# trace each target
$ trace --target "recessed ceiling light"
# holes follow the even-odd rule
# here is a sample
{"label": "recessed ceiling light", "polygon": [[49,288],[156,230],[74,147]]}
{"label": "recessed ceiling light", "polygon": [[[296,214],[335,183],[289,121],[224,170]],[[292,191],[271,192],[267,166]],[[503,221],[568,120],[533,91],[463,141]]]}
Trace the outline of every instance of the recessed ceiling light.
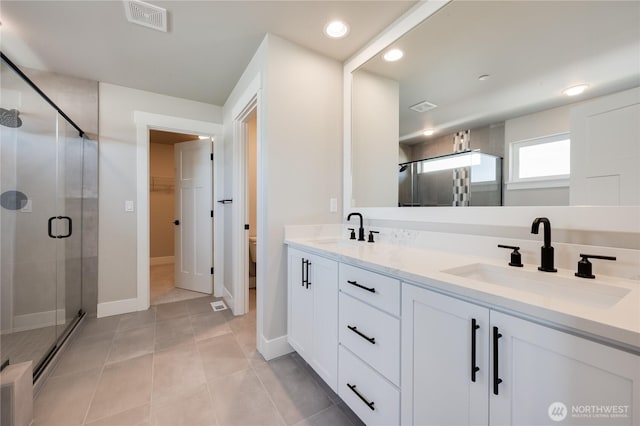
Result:
{"label": "recessed ceiling light", "polygon": [[402,58],[403,56],[403,52],[399,49],[391,49],[385,53],[383,57],[385,61],[391,62],[396,61]]}
{"label": "recessed ceiling light", "polygon": [[484,81],[489,79],[490,77],[490,75],[488,74],[482,74],[484,75],[480,75],[478,78],[479,81]]}
{"label": "recessed ceiling light", "polygon": [[423,131],[423,135],[426,136],[430,136],[434,134],[435,132],[435,130],[433,129],[426,129]]}
{"label": "recessed ceiling light", "polygon": [[201,140],[209,139],[210,137],[211,136],[207,136],[201,135],[197,137]]}
{"label": "recessed ceiling light", "polygon": [[582,94],[589,86],[586,84],[582,84],[578,85],[572,86],[562,91],[563,94],[569,96],[576,96]]}
{"label": "recessed ceiling light", "polygon": [[324,31],[327,36],[331,38],[341,38],[346,36],[349,32],[349,26],[345,23],[341,21],[332,21],[325,26]]}

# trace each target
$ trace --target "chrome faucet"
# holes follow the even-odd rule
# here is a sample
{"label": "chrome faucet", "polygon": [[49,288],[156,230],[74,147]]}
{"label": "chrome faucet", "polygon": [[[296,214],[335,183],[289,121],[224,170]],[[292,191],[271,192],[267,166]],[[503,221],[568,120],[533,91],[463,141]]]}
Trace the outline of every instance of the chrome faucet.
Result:
{"label": "chrome faucet", "polygon": [[359,224],[358,235],[358,241],[365,241],[365,233],[363,225],[363,219],[362,214],[355,212],[348,214],[347,221],[350,221],[351,217],[354,216],[358,216],[360,220]]}
{"label": "chrome faucet", "polygon": [[544,243],[541,249],[541,265],[537,270],[548,272],[557,272],[557,270],[554,266],[554,249],[551,245],[551,227],[549,219],[545,217],[535,218],[530,229],[532,234],[538,234],[540,224],[544,224]]}

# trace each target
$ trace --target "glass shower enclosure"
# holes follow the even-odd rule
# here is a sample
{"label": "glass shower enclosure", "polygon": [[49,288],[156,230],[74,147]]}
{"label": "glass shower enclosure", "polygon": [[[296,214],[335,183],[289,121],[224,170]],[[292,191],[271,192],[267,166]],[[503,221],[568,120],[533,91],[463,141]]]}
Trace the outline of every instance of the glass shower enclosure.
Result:
{"label": "glass shower enclosure", "polygon": [[448,206],[499,206],[503,204],[502,169],[502,157],[470,150],[436,157],[428,158],[399,164],[399,207]]}
{"label": "glass shower enclosure", "polygon": [[88,217],[85,208],[97,199],[97,191],[84,185],[97,183],[97,143],[88,139],[82,130],[73,122],[3,54],[0,72],[0,280],[0,321],[1,329],[0,356],[3,365],[33,361],[34,382],[84,314],[83,299],[83,244],[86,240],[83,235]]}

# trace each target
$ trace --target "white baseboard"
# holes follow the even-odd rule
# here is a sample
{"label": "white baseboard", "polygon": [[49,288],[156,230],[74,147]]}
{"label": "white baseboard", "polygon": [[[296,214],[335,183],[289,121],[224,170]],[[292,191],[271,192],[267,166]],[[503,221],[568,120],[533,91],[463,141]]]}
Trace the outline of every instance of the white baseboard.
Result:
{"label": "white baseboard", "polygon": [[263,336],[261,336],[261,346],[259,351],[262,355],[267,361],[287,354],[293,352],[294,350],[289,344],[287,340],[287,335],[272,339],[267,339]]}
{"label": "white baseboard", "polygon": [[2,330],[2,334],[12,333],[24,331],[51,326],[54,326],[58,324],[64,324],[66,321],[66,313],[65,309],[59,309],[50,311],[38,312],[29,314],[17,315],[13,316],[13,327],[9,330]]}
{"label": "white baseboard", "polygon": [[137,298],[130,298],[132,299],[127,299],[115,301],[110,302],[98,303],[97,308],[97,317],[99,318],[116,315],[138,311],[139,302]]}
{"label": "white baseboard", "polygon": [[165,256],[163,257],[151,257],[150,260],[150,266],[159,265],[169,264],[173,264],[176,257],[172,256]]}

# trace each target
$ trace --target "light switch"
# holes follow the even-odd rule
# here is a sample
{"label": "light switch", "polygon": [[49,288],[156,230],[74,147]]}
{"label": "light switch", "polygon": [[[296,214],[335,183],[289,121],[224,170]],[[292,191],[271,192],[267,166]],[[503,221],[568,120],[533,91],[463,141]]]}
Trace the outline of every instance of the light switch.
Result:
{"label": "light switch", "polygon": [[132,200],[126,200],[125,203],[125,211],[128,212],[133,212],[134,210],[134,201]]}
{"label": "light switch", "polygon": [[338,205],[337,198],[330,198],[330,212],[334,213],[337,212],[338,208]]}

